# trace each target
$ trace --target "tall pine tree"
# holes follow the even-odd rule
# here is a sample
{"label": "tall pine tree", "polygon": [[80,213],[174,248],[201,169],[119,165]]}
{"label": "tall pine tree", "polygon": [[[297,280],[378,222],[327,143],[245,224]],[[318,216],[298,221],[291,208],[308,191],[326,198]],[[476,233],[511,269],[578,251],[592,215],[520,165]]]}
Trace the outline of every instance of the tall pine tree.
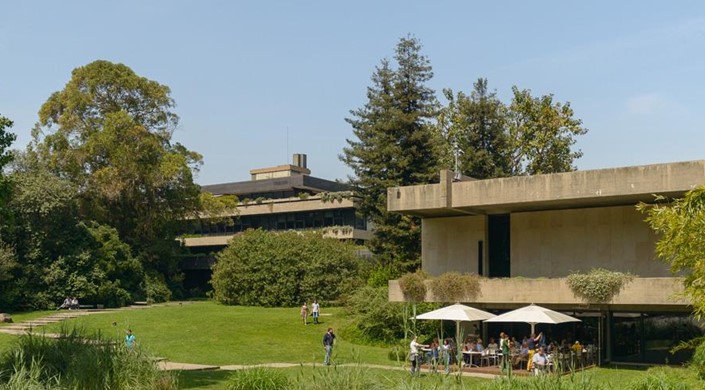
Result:
{"label": "tall pine tree", "polygon": [[353,117],[345,119],[353,128],[354,139],[347,139],[348,146],[340,157],[343,162],[353,169],[355,175],[350,180],[362,202],[360,210],[374,225],[375,234],[369,245],[372,250],[384,264],[391,266],[399,272],[411,270],[419,264],[421,243],[420,238],[421,225],[419,218],[387,213],[387,187],[405,186],[436,181],[438,165],[436,145],[431,126],[437,110],[437,104],[433,90],[425,84],[434,76],[429,60],[420,53],[421,43],[413,37],[401,38],[397,45],[394,58],[397,68],[392,68],[388,60],[382,60],[372,77],[373,85],[367,89],[368,102],[362,107],[350,112]]}

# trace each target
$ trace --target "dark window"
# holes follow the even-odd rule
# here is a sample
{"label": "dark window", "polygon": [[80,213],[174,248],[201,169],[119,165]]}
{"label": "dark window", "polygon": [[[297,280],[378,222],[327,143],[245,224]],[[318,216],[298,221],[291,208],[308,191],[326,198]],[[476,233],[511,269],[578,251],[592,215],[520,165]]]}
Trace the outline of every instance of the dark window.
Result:
{"label": "dark window", "polygon": [[488,215],[488,249],[489,267],[488,271],[490,277],[511,277],[510,260],[510,214],[504,214],[502,215]]}

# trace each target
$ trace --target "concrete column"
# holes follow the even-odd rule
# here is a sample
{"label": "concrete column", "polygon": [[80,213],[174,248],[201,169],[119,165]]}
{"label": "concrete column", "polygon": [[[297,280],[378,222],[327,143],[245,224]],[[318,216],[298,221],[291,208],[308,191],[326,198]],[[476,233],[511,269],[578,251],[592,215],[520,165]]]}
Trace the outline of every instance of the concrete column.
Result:
{"label": "concrete column", "polygon": [[452,208],[452,192],[453,178],[454,176],[452,171],[448,170],[441,170],[440,175],[440,191],[441,203],[447,208]]}

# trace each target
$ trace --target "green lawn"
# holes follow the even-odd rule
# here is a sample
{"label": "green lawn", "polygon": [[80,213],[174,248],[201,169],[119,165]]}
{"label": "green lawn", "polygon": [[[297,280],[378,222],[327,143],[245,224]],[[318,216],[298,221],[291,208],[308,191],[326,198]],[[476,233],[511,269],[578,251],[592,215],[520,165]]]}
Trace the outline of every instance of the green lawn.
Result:
{"label": "green lawn", "polygon": [[[221,365],[271,363],[317,363],[315,368],[305,366],[282,369],[291,380],[302,380],[333,371],[320,365],[323,359],[322,337],[328,327],[341,328],[347,321],[341,308],[325,308],[319,325],[301,325],[298,308],[268,308],[223,306],[213,302],[180,303],[173,303],[140,309],[112,311],[69,320],[66,325],[84,328],[88,331],[100,331],[105,337],[122,339],[125,329],[132,328],[140,346],[173,362]],[[364,375],[365,380],[372,379],[387,388],[473,389],[489,383],[488,380],[464,377],[459,385],[443,375],[425,374],[419,379],[411,379],[407,371],[352,367],[333,367],[344,376]],[[334,350],[334,362],[339,363],[357,362],[398,367],[407,362],[395,362],[387,359],[388,348],[354,344],[339,335]],[[644,371],[607,368],[597,368],[572,376],[563,376],[563,381],[579,381],[587,376],[591,381],[609,389],[622,389],[644,375]],[[223,389],[231,372],[222,371],[177,372],[181,389]],[[14,315],[16,321],[44,316],[54,312],[36,312]],[[17,336],[0,334],[0,351],[6,350]],[[45,327],[47,332],[58,332],[62,325],[55,324]]]}
{"label": "green lawn", "polygon": [[[136,310],[123,310],[81,317],[67,322],[69,326],[77,325],[91,331],[99,330],[108,337],[121,338],[126,328],[131,328],[141,346],[160,356],[175,362],[221,365],[278,362],[298,363],[305,362],[322,362],[324,353],[322,338],[328,327],[339,328],[345,321],[339,308],[325,309],[319,325],[304,325],[300,323],[299,308],[269,308],[224,306],[211,302],[194,302],[181,305],[177,303]],[[335,362],[342,363],[361,360],[368,363],[389,365],[397,363],[387,360],[387,348],[356,345],[338,335],[334,352]],[[59,331],[60,325],[46,326],[48,332]]]}

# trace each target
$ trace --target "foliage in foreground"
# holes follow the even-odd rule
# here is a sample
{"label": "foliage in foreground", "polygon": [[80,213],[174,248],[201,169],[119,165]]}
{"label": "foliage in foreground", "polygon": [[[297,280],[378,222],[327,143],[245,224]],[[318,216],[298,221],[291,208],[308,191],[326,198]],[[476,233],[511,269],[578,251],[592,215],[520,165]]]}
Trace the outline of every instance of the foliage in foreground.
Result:
{"label": "foliage in foreground", "polygon": [[249,369],[239,370],[232,373],[227,382],[226,387],[229,390],[273,390],[286,389],[289,385],[289,380],[285,373],[281,370],[259,367]]}
{"label": "foliage in foreground", "polygon": [[341,295],[350,291],[358,284],[358,259],[353,245],[331,238],[324,238],[320,232],[271,232],[260,230],[249,230],[232,239],[228,247],[218,254],[218,260],[213,269],[212,283],[214,290],[214,298],[223,304],[272,307],[277,306],[295,306],[314,299],[321,301],[337,300]]}
{"label": "foliage in foreground", "polygon": [[129,349],[119,343],[97,336],[88,338],[80,331],[75,329],[71,331],[63,331],[58,339],[54,339],[30,334],[21,337],[15,346],[0,358],[0,389],[28,388],[100,390],[105,389],[125,390],[132,389],[176,389],[175,379],[169,374],[159,371],[150,356],[138,348]]}
{"label": "foliage in foreground", "polygon": [[[650,205],[641,203],[636,208],[647,215],[646,221],[660,237],[656,245],[656,252],[659,258],[670,265],[671,272],[678,275],[685,274],[684,293],[692,304],[694,315],[699,319],[705,315],[705,264],[702,260],[705,253],[705,237],[702,233],[705,229],[705,185],[701,185],[687,192],[683,198],[674,200],[670,203]],[[663,197],[657,197],[656,201],[663,201]]]}

